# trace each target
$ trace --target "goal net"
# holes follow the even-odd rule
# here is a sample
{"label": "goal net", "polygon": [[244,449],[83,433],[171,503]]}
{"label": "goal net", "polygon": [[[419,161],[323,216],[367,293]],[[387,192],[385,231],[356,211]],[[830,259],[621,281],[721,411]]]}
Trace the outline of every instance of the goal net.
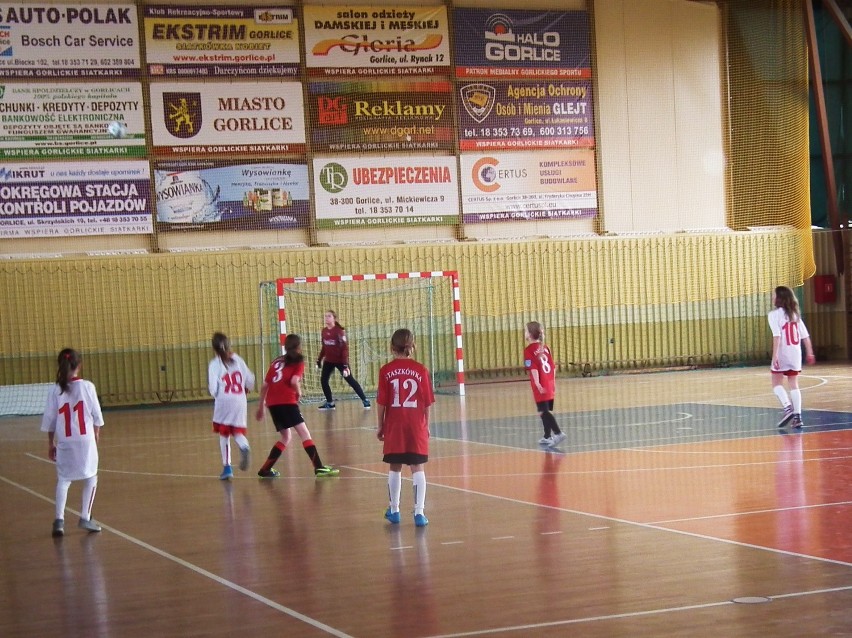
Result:
{"label": "goal net", "polygon": [[[324,312],[331,310],[337,314],[339,323],[345,328],[349,345],[349,361],[352,374],[368,395],[375,395],[380,367],[390,360],[390,339],[395,329],[408,328],[415,336],[416,349],[414,357],[429,369],[435,391],[464,393],[464,374],[458,274],[452,271],[369,274],[286,278],[260,284],[260,306],[264,372],[270,361],[282,352],[284,336],[293,333],[301,335],[307,370],[302,385],[304,401],[323,401],[319,372],[314,365],[320,351]],[[335,373],[330,382],[335,399],[357,398],[340,375]]]}

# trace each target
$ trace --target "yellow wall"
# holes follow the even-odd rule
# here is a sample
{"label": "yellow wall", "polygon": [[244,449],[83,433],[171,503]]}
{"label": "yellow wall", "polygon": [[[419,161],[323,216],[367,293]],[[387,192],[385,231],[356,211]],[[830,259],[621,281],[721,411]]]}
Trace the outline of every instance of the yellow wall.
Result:
{"label": "yellow wall", "polygon": [[518,367],[526,321],[542,320],[562,371],[575,372],[586,363],[597,369],[714,363],[722,354],[734,361],[750,361],[766,350],[769,291],[779,283],[798,286],[799,262],[778,256],[799,254],[798,231],[678,235],[656,238],[603,238],[271,251],[245,251],[0,262],[0,292],[5,304],[0,320],[0,384],[45,382],[53,377],[55,352],[68,345],[87,353],[87,372],[97,383],[106,404],[203,398],[211,333],[225,330],[256,370],[260,368],[260,316],[258,285],[279,277],[426,270],[456,270],[460,273],[466,369],[481,377]]}

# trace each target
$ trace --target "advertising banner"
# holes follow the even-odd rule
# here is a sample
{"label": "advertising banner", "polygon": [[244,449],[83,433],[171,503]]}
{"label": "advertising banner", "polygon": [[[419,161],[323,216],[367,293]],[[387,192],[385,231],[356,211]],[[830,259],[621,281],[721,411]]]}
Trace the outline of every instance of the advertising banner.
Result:
{"label": "advertising banner", "polygon": [[160,155],[179,155],[213,153],[277,153],[300,154],[305,152],[305,128],[302,86],[298,81],[273,81],[253,83],[151,83],[151,112],[154,152]]}
{"label": "advertising banner", "polygon": [[426,82],[404,81],[314,82],[309,83],[309,115],[311,123],[312,147],[314,151],[367,151],[453,150],[456,137],[452,107],[452,84],[447,81]]}
{"label": "advertising banner", "polygon": [[314,175],[314,195],[316,206],[316,224],[318,228],[348,228],[404,225],[455,224],[459,221],[456,157],[423,155],[425,156],[381,156],[370,158],[317,158],[313,159]]}
{"label": "advertising banner", "polygon": [[595,147],[591,81],[500,81],[478,81],[459,85],[459,146],[460,150]]}
{"label": "advertising banner", "polygon": [[299,74],[300,65],[298,22],[293,7],[217,6],[191,6],[149,5],[144,8],[144,21],[146,45],[146,61],[149,75],[170,77],[294,77]]}
{"label": "advertising banner", "polygon": [[34,4],[0,3],[0,78],[64,78],[81,77],[116,78],[139,76],[140,70],[139,33],[136,8],[133,4],[116,4],[67,5],[46,3]]}
{"label": "advertising banner", "polygon": [[45,158],[68,159],[108,155],[130,157],[142,157],[146,154],[144,111],[141,83],[136,82],[43,84],[29,83],[0,83],[0,159],[40,159]]}
{"label": "advertising banner", "polygon": [[591,217],[597,215],[597,199],[594,151],[589,149],[488,154],[462,154],[461,159],[461,178],[463,217],[465,223],[560,219]]}
{"label": "advertising banner", "polygon": [[147,161],[112,161],[104,162],[41,163],[29,164],[0,164],[0,237],[48,237],[120,234],[147,234],[153,232],[152,220],[149,165]]}
{"label": "advertising banner", "polygon": [[450,54],[447,10],[445,6],[431,7],[401,6],[312,6],[303,6],[306,56],[306,65],[309,75],[326,77],[447,75],[450,71]]}
{"label": "advertising banner", "polygon": [[309,186],[307,164],[267,163],[247,163],[225,164],[208,161],[173,161],[157,163],[155,170],[158,228],[165,230],[208,229],[289,229],[306,227],[309,220]]}
{"label": "advertising banner", "polygon": [[472,78],[587,79],[591,77],[591,62],[588,12],[582,11],[555,12],[549,11],[470,9],[458,8],[453,11],[456,76],[460,78]]}

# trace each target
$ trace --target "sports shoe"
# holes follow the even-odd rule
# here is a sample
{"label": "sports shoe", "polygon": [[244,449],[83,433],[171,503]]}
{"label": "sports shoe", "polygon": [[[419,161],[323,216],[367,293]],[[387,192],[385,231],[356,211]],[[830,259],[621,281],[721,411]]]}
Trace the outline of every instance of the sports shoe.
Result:
{"label": "sports shoe", "polygon": [[550,444],[551,447],[556,447],[561,443],[568,437],[563,433],[561,432],[557,434],[553,434],[551,438],[552,440]]}
{"label": "sports shoe", "polygon": [[324,403],[318,407],[318,409],[323,411],[328,410],[335,410],[336,408],[335,403],[326,402]]}
{"label": "sports shoe", "polygon": [[791,421],[791,427],[795,429],[801,429],[803,426],[803,422],[800,414],[794,414]]}
{"label": "sports shoe", "polygon": [[315,469],[315,476],[318,477],[335,476],[339,475],[340,471],[339,469],[328,466],[322,466],[322,467]]}
{"label": "sports shoe", "polygon": [[414,523],[416,527],[425,527],[429,522],[427,518],[426,518],[424,514],[414,514]]}
{"label": "sports shoe", "polygon": [[780,428],[783,427],[792,419],[794,415],[792,405],[786,405],[783,410],[782,417],[776,426]]}
{"label": "sports shoe", "polygon": [[266,471],[261,470],[257,473],[260,478],[276,478],[280,477],[280,472],[273,468]]}
{"label": "sports shoe", "polygon": [[233,478],[233,471],[231,465],[225,465],[223,470],[219,477],[220,480],[228,480]]}
{"label": "sports shoe", "polygon": [[553,444],[553,439],[550,437],[542,437],[538,442],[539,445],[548,446],[552,446]]}
{"label": "sports shoe", "polygon": [[89,532],[101,532],[102,528],[95,521],[91,520],[85,520],[81,518],[78,522],[78,527],[85,530]]}
{"label": "sports shoe", "polygon": [[384,513],[384,518],[392,524],[400,524],[400,511],[392,512],[389,506]]}
{"label": "sports shoe", "polygon": [[371,408],[371,404],[369,400],[368,399],[364,399],[363,402],[363,406],[365,409],[369,409]]}
{"label": "sports shoe", "polygon": [[64,534],[64,519],[55,519],[53,523],[52,530],[52,537],[62,537]]}
{"label": "sports shoe", "polygon": [[250,450],[249,446],[244,448],[240,448],[240,458],[239,469],[242,471],[246,471],[249,466],[250,458]]}

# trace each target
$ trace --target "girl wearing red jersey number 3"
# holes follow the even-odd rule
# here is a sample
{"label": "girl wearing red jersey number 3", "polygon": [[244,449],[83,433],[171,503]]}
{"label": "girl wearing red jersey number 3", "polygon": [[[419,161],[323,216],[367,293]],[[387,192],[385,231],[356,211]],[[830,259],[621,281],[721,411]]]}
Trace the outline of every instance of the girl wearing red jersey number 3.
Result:
{"label": "girl wearing red jersey number 3", "polygon": [[384,515],[391,524],[398,524],[400,520],[401,473],[403,463],[411,468],[414,496],[414,522],[417,527],[423,527],[429,524],[424,512],[425,506],[426,481],[423,466],[428,460],[429,418],[430,406],[435,402],[429,372],[425,366],[412,358],[415,349],[414,336],[408,329],[397,329],[391,338],[391,349],[394,359],[380,368],[377,397],[377,438],[383,442],[383,461],[390,465],[388,477],[389,504]]}
{"label": "girl wearing red jersey number 3", "polygon": [[555,367],[550,349],[544,343],[544,331],[540,323],[534,321],[526,324],[525,333],[525,338],[528,343],[524,352],[524,366],[529,375],[532,392],[544,430],[544,437],[539,440],[539,444],[544,446],[555,447],[565,440],[566,436],[560,429],[552,412],[554,406],[555,390]]}
{"label": "girl wearing red jersey number 3", "polygon": [[281,438],[271,449],[268,457],[258,472],[260,478],[275,478],[281,475],[273,467],[291,440],[291,428],[295,429],[302,441],[303,448],[313,464],[316,477],[335,476],[339,474],[339,470],[323,464],[302,416],[298,404],[301,397],[301,383],[304,373],[304,360],[301,350],[301,339],[298,335],[290,334],[285,339],[284,348],[285,354],[272,361],[266,374],[261,388],[259,404],[256,415],[258,421],[262,420],[264,415],[264,406],[268,407],[274,425]]}

